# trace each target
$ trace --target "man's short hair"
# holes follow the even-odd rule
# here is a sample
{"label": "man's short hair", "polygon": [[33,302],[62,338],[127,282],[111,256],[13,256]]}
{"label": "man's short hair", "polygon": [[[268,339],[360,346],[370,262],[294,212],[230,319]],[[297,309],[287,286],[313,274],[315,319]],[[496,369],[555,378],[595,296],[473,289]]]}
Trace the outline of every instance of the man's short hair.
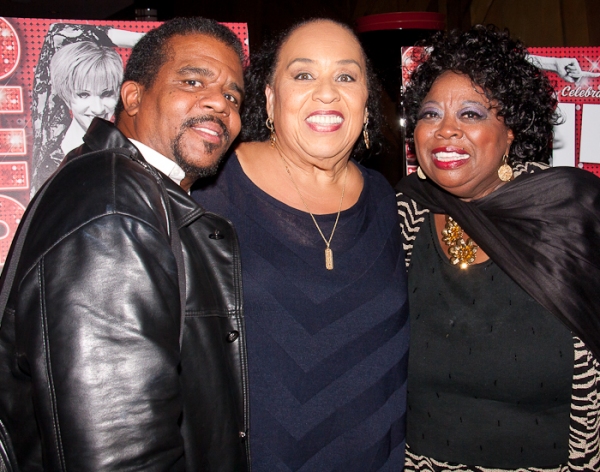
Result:
{"label": "man's short hair", "polygon": [[[227,27],[218,23],[214,20],[200,17],[179,17],[166,22],[144,35],[134,47],[126,66],[123,80],[136,82],[147,88],[152,86],[160,69],[169,58],[171,53],[168,47],[168,41],[175,36],[182,36],[194,34],[203,34],[214,38],[231,48],[238,56],[243,65],[246,60],[242,44],[237,35]],[[115,110],[115,116],[117,120],[124,107],[120,97]]]}
{"label": "man's short hair", "polygon": [[89,40],[66,45],[59,49],[53,57],[50,66],[50,75],[53,89],[69,107],[77,92],[84,90],[94,92],[105,90],[114,90],[118,94],[123,74],[123,63],[118,53],[113,48],[102,46]]}

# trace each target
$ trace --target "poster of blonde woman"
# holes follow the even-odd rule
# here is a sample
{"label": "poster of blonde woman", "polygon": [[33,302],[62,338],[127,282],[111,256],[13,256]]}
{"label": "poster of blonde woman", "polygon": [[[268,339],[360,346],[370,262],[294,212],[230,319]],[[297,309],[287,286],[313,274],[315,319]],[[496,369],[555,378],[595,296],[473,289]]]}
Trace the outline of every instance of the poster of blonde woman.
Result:
{"label": "poster of blonde woman", "polygon": [[[55,170],[68,152],[82,144],[82,138],[93,117],[97,116],[108,120],[112,118],[118,96],[123,70],[123,60],[114,47],[132,47],[142,34],[99,26],[58,23],[51,26],[44,41],[35,72],[32,96],[32,121],[34,129],[31,188],[32,196]],[[121,38],[120,44],[112,41],[111,37]]]}

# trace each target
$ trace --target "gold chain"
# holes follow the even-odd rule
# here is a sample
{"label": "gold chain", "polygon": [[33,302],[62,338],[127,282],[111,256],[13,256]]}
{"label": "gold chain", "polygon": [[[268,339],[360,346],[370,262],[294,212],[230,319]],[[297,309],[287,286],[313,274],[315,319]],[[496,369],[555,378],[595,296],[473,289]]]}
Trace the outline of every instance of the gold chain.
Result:
{"label": "gold chain", "polygon": [[471,238],[468,238],[466,243],[464,239],[464,231],[450,216],[446,215],[446,223],[444,228],[442,231],[442,240],[448,247],[448,253],[451,263],[455,265],[459,264],[461,269],[466,269],[467,267],[475,262],[478,247]]}
{"label": "gold chain", "polygon": [[310,210],[301,193],[290,171],[285,158],[279,147],[277,142],[275,146],[284,164],[286,171],[306,210],[312,218],[313,222],[326,245],[325,254],[325,265],[327,270],[333,270],[334,266],[333,261],[333,252],[330,247],[331,242],[337,227],[341,212],[346,186],[348,167],[348,162],[346,163],[345,170],[343,187],[339,207],[334,225],[329,239],[326,239],[314,216]]}

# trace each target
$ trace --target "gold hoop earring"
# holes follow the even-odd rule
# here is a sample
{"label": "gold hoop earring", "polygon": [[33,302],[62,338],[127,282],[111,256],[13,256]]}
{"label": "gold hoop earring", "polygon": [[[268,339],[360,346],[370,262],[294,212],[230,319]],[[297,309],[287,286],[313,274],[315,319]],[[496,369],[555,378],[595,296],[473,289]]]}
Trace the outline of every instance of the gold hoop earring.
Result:
{"label": "gold hoop earring", "polygon": [[274,123],[271,117],[268,117],[265,123],[265,124],[268,130],[269,128],[270,134],[270,146],[274,148],[276,141],[276,134],[274,126]]}
{"label": "gold hoop earring", "polygon": [[505,154],[502,161],[503,163],[498,169],[498,175],[499,179],[503,182],[507,182],[511,180],[513,177],[513,171],[511,167],[508,163],[508,156],[509,155]]}
{"label": "gold hoop earring", "polygon": [[420,166],[418,166],[416,171],[418,178],[422,180],[426,180],[426,174],[425,174]]}
{"label": "gold hoop earring", "polygon": [[363,130],[363,137],[365,144],[366,149],[370,149],[370,140],[367,128],[369,122],[368,117],[368,112],[364,123]]}

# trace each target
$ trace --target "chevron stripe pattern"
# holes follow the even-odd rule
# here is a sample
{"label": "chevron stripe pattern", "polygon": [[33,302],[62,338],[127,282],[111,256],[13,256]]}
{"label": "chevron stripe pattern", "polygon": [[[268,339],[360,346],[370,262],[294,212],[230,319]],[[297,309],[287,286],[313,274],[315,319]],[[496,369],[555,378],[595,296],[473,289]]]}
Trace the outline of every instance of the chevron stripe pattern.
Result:
{"label": "chevron stripe pattern", "polygon": [[[400,471],[404,462],[408,317],[404,257],[401,244],[393,191],[380,175],[362,168],[365,184],[360,200],[352,209],[342,212],[332,245],[335,261],[335,270],[327,271],[324,265],[324,244],[308,214],[285,206],[263,193],[248,180],[235,158],[230,158],[214,186],[197,191],[193,196],[207,209],[224,215],[234,223],[240,240],[248,353],[251,427],[249,436],[253,471]],[[325,215],[316,217],[324,233],[329,235],[336,215]]]}

